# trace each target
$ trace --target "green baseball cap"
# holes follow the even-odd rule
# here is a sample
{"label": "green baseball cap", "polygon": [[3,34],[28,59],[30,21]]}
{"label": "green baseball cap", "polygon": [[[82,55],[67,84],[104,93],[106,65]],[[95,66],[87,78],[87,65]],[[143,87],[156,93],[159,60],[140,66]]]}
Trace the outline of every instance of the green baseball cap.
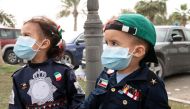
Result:
{"label": "green baseball cap", "polygon": [[[106,25],[105,30],[112,29],[118,30],[121,31],[126,32],[147,42],[150,46],[150,48],[143,60],[143,61],[148,62],[153,62],[158,63],[155,51],[154,52],[154,48],[156,41],[156,32],[154,26],[151,21],[147,19],[147,18],[140,14],[123,14],[119,16],[115,21],[117,21],[118,22],[113,22],[110,24]],[[121,24],[118,24],[119,23]]]}
{"label": "green baseball cap", "polygon": [[125,26],[134,28],[136,29],[134,35],[148,42],[154,46],[156,42],[156,34],[154,26],[147,18],[140,14],[122,14],[122,15],[118,17],[117,21],[118,21],[124,24]]}

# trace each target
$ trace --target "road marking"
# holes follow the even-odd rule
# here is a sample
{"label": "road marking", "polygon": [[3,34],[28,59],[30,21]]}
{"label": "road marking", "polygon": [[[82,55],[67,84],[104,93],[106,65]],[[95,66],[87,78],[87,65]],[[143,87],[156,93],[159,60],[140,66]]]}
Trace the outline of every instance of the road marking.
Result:
{"label": "road marking", "polygon": [[190,88],[187,86],[182,87],[185,89]]}
{"label": "road marking", "polygon": [[179,103],[190,104],[190,101],[181,99],[179,99],[172,97],[168,97],[169,100],[179,102]]}
{"label": "road marking", "polygon": [[177,89],[173,89],[176,91],[180,91],[180,89],[176,88]]}
{"label": "road marking", "polygon": [[167,92],[168,95],[171,95],[171,92]]}

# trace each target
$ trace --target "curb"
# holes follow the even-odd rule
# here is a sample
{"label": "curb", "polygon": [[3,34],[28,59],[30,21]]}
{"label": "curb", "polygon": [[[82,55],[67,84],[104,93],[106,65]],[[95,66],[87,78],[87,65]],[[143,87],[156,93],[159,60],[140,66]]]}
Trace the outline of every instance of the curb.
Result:
{"label": "curb", "polygon": [[181,99],[176,98],[172,97],[168,97],[169,100],[181,103],[185,104],[189,104],[190,106],[190,101]]}

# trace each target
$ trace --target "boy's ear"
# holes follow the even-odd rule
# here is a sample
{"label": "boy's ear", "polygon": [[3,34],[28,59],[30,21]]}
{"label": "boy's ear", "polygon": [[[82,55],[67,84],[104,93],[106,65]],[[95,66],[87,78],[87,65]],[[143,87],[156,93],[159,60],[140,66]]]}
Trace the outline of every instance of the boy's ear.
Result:
{"label": "boy's ear", "polygon": [[50,46],[50,40],[49,39],[45,39],[44,42],[43,42],[41,47],[39,48],[44,49],[51,47]]}
{"label": "boy's ear", "polygon": [[134,56],[137,57],[141,57],[145,55],[146,51],[146,50],[145,46],[141,45],[138,45],[133,53]]}

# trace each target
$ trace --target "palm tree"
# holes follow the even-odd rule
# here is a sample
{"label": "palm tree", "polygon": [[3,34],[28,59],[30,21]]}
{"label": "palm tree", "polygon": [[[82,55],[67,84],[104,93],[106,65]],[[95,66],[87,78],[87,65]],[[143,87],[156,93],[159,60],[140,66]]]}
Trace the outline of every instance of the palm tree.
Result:
{"label": "palm tree", "polygon": [[159,0],[153,1],[151,0],[149,1],[142,0],[136,3],[138,4],[135,5],[135,9],[137,13],[143,14],[143,15],[148,17],[153,23],[154,21],[155,15],[159,15],[157,14],[164,16],[166,15],[166,0]]}
{"label": "palm tree", "polygon": [[6,26],[13,27],[15,26],[15,23],[14,16],[10,14],[5,13],[3,10],[0,10],[0,24],[2,24]]}
{"label": "palm tree", "polygon": [[133,10],[127,9],[121,9],[121,14],[129,13],[133,14],[131,13],[136,13],[132,11]]}
{"label": "palm tree", "polygon": [[[63,9],[58,13],[58,17],[60,18],[61,17],[66,17],[70,15],[71,13],[73,15],[74,19],[74,31],[77,31],[77,20],[79,12],[78,10],[78,6],[81,0],[61,0],[62,6]],[[85,11],[83,10],[82,10],[83,12]]]}
{"label": "palm tree", "polygon": [[156,25],[164,25],[168,24],[168,20],[167,20],[166,16],[165,16],[158,14],[156,16],[155,14],[154,23]]}
{"label": "palm tree", "polygon": [[168,23],[171,25],[180,25],[181,18],[181,14],[177,12],[173,12],[169,17],[168,19]]}
{"label": "palm tree", "polygon": [[187,21],[188,19],[189,21],[190,13],[190,9],[188,9],[187,4],[182,4],[180,7],[180,9],[176,9],[178,10],[174,13],[177,15],[178,15],[178,19],[175,20],[180,20],[180,24],[184,26],[186,25]]}

